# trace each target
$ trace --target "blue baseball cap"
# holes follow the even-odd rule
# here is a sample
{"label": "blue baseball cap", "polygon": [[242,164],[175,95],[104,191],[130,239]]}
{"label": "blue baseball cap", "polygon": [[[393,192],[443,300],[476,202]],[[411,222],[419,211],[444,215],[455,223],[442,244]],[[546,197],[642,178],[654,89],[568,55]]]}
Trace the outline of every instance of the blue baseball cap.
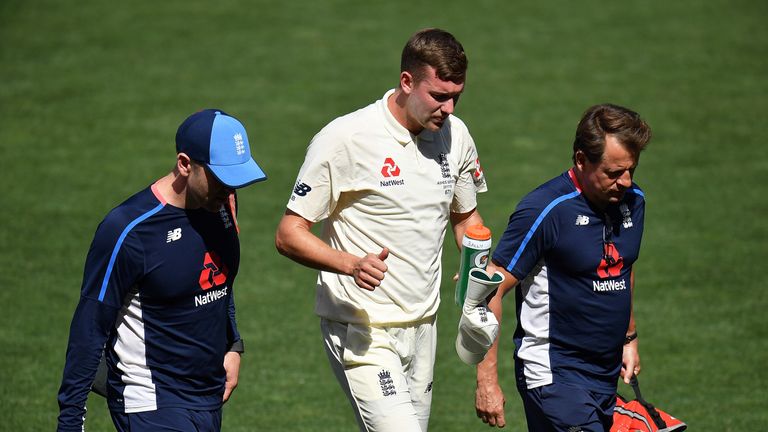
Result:
{"label": "blue baseball cap", "polygon": [[179,127],[176,136],[176,147],[177,153],[185,153],[193,160],[199,163],[204,163],[219,181],[230,188],[239,188],[267,179],[266,175],[252,158],[247,134],[243,125],[235,118],[218,109],[206,109],[190,115]]}

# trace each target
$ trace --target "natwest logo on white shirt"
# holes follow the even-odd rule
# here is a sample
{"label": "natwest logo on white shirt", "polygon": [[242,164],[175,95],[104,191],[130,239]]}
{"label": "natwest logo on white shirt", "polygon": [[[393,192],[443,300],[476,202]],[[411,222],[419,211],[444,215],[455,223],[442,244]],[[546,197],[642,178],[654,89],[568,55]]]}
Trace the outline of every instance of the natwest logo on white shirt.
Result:
{"label": "natwest logo on white shirt", "polygon": [[391,179],[387,180],[380,180],[380,186],[384,187],[391,186],[396,186],[405,185],[405,179],[392,179],[392,177],[399,177],[401,172],[400,168],[399,168],[395,162],[391,157],[387,157],[384,162],[384,165],[381,170],[381,174],[385,177]]}
{"label": "natwest logo on white shirt", "polygon": [[391,157],[387,157],[384,162],[384,166],[382,167],[381,172],[384,177],[398,177],[400,174],[400,169]]}

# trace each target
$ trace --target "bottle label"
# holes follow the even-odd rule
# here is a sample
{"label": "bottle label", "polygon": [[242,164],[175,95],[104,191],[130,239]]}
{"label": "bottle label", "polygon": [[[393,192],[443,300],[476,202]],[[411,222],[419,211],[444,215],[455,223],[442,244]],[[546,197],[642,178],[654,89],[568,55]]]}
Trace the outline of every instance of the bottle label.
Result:
{"label": "bottle label", "polygon": [[471,259],[474,264],[473,267],[483,268],[484,270],[487,266],[489,254],[489,250],[481,250],[474,254]]}
{"label": "bottle label", "polygon": [[492,241],[490,240],[481,240],[473,239],[468,237],[464,237],[462,243],[463,246],[473,249],[480,250],[484,250],[490,249]]}

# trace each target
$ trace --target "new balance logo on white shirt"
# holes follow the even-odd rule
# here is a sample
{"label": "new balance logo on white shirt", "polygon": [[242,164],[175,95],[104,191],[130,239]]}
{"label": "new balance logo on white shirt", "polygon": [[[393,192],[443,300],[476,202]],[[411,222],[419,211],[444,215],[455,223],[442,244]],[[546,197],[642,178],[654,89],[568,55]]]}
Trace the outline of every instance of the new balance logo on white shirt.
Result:
{"label": "new balance logo on white shirt", "polygon": [[182,237],[182,232],[181,228],[176,228],[176,229],[168,231],[167,235],[167,239],[166,243],[169,243],[178,240]]}

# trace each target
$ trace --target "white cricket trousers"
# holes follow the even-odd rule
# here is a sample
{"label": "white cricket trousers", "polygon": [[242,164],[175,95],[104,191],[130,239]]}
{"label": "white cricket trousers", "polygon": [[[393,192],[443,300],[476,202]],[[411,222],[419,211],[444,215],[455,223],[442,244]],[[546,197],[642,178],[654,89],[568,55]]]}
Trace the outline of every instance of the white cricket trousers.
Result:
{"label": "white cricket trousers", "polygon": [[368,432],[427,432],[431,407],[433,371],[435,358],[437,334],[435,316],[417,322],[383,326],[341,323],[321,318],[321,328],[326,352],[332,369],[336,377],[352,406],[361,431]]}

